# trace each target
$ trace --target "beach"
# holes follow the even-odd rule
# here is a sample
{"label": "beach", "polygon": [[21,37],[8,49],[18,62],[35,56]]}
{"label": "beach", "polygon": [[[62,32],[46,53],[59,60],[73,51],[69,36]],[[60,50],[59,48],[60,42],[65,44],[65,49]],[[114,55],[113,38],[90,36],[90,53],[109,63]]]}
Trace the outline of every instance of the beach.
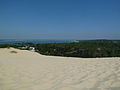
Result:
{"label": "beach", "polygon": [[35,52],[25,50],[21,50],[13,48],[7,49],[8,48],[0,49],[0,90],[120,90],[120,59],[119,57],[105,58],[78,58],[68,57],[48,56],[42,55]]}

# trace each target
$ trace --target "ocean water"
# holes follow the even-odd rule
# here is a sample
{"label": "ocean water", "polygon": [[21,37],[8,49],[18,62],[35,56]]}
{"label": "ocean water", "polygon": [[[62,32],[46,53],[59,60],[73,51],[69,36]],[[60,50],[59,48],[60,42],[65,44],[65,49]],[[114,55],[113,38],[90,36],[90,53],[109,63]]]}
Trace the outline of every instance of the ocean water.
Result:
{"label": "ocean water", "polygon": [[0,40],[0,44],[13,44],[20,43],[31,42],[35,44],[40,43],[65,43],[74,42],[76,40]]}

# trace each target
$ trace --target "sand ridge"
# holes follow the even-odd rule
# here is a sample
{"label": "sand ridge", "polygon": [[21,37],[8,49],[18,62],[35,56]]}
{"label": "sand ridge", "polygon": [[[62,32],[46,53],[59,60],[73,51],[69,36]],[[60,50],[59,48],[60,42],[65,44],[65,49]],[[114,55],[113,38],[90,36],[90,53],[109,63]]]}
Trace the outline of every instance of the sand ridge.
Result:
{"label": "sand ridge", "polygon": [[[8,49],[0,49],[0,90],[120,90],[120,58],[77,58],[65,57],[49,56],[41,55],[35,52],[33,52],[25,50],[20,50],[12,48]],[[18,53],[11,53],[11,51],[15,51]]]}

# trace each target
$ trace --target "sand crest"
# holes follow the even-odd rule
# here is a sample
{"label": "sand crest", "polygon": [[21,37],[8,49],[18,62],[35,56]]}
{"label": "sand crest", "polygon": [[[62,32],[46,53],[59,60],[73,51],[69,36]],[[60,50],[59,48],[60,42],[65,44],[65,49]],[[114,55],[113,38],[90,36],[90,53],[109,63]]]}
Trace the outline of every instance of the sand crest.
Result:
{"label": "sand crest", "polygon": [[77,58],[65,57],[47,56],[41,55],[35,52],[33,52],[25,50],[20,50],[12,48],[8,49],[0,49],[0,90],[120,90],[120,58]]}

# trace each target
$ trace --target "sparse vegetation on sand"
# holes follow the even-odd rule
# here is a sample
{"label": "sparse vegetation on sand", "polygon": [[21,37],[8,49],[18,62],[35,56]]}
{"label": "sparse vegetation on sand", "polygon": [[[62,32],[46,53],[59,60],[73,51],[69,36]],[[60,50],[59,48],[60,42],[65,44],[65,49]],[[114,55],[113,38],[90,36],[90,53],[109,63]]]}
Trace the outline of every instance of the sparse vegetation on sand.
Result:
{"label": "sparse vegetation on sand", "polygon": [[17,53],[17,51],[10,51],[10,53]]}

